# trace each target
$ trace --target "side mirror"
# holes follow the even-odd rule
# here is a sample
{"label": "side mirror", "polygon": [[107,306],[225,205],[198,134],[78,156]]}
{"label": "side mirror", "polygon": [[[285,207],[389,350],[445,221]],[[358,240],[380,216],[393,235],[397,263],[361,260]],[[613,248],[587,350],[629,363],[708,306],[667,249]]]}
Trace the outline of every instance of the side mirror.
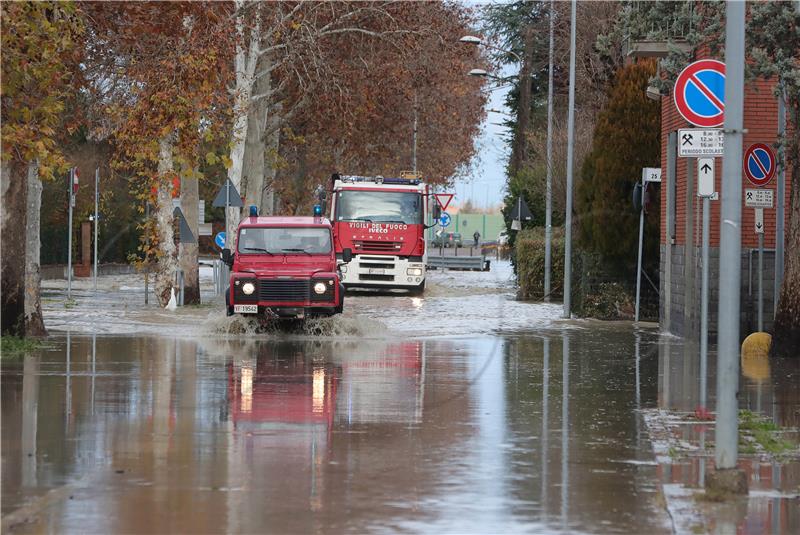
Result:
{"label": "side mirror", "polygon": [[233,266],[233,255],[230,249],[225,248],[220,252],[220,257],[223,263],[231,267]]}
{"label": "side mirror", "polygon": [[353,256],[352,251],[353,250],[349,248],[345,248],[342,252],[342,259],[344,263],[348,263],[352,261]]}
{"label": "side mirror", "polygon": [[431,213],[432,213],[432,217],[434,220],[438,220],[441,216],[441,210],[440,205],[435,200],[433,205]]}

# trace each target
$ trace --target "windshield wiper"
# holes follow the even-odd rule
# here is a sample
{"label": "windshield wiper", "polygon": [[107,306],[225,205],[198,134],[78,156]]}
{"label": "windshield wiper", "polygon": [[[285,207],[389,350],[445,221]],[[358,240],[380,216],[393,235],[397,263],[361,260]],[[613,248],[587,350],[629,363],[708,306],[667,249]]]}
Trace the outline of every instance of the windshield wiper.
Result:
{"label": "windshield wiper", "polygon": [[381,220],[383,221],[379,221],[379,223],[393,223],[406,224],[410,224],[402,220]]}
{"label": "windshield wiper", "polygon": [[357,217],[359,218],[342,218],[338,220],[341,221],[363,221],[371,223],[373,223],[373,220],[369,218]]}
{"label": "windshield wiper", "polygon": [[311,255],[311,253],[303,249],[297,248],[284,248],[280,250],[283,252],[297,252],[304,253],[308,255]]}
{"label": "windshield wiper", "polygon": [[264,248],[263,248],[246,247],[242,249],[246,251],[252,251],[261,252],[271,255],[269,256],[274,256],[274,253],[273,253],[268,250]]}

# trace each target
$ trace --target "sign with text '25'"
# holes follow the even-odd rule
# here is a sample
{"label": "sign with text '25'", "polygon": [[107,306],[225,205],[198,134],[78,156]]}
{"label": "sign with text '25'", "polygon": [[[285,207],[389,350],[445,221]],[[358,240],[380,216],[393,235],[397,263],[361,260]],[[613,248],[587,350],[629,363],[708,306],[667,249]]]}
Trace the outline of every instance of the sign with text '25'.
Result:
{"label": "sign with text '25'", "polygon": [[691,63],[679,74],[676,80],[673,94],[676,107],[681,115],[689,122],[699,127],[710,128],[721,126],[724,120],[725,63],[715,60],[705,59]]}

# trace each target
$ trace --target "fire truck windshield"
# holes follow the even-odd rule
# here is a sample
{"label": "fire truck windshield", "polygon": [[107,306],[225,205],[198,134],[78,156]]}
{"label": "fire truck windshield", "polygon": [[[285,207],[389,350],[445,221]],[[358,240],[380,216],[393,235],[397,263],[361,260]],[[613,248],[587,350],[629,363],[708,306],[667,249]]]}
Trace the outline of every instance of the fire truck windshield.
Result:
{"label": "fire truck windshield", "polygon": [[240,230],[238,242],[238,252],[244,254],[326,254],[331,252],[331,241],[329,229],[320,227],[247,227]]}
{"label": "fire truck windshield", "polygon": [[423,220],[421,194],[413,192],[369,191],[361,190],[342,190],[337,195],[335,221],[365,221],[375,223],[387,222],[410,224],[421,224]]}

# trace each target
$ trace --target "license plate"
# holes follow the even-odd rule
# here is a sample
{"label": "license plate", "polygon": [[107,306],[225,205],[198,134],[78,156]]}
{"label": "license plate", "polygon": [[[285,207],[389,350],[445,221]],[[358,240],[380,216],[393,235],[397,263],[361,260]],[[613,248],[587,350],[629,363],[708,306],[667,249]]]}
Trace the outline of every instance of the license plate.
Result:
{"label": "license plate", "polygon": [[385,274],[385,269],[379,268],[370,268],[368,271],[369,274],[378,274],[380,275]]}
{"label": "license plate", "polygon": [[258,314],[258,305],[234,305],[234,313],[249,313]]}

